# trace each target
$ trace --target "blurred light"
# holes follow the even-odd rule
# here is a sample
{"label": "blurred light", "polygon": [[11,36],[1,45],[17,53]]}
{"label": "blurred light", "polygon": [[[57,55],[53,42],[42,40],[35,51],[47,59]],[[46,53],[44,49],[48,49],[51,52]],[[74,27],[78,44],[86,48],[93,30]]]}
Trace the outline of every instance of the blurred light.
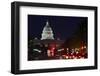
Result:
{"label": "blurred light", "polygon": [[53,47],[52,49],[54,50],[56,48]]}
{"label": "blurred light", "polygon": [[75,58],[74,54],[73,57],[74,58]]}
{"label": "blurred light", "polygon": [[33,50],[38,52],[41,53],[41,50],[37,49],[33,49]]}
{"label": "blurred light", "polygon": [[66,56],[66,59],[68,59],[68,56]]}
{"label": "blurred light", "polygon": [[83,47],[86,48],[86,46]]}
{"label": "blurred light", "polygon": [[73,53],[70,54],[73,55]]}
{"label": "blurred light", "polygon": [[47,55],[50,56],[51,56],[50,51],[51,50],[47,50]]}
{"label": "blurred light", "polygon": [[47,43],[46,45],[45,43],[45,47],[48,47]]}
{"label": "blurred light", "polygon": [[78,52],[77,50],[76,54],[80,53]]}
{"label": "blurred light", "polygon": [[70,59],[73,57],[69,56]]}
{"label": "blurred light", "polygon": [[75,51],[79,51],[79,48],[75,48]]}
{"label": "blurred light", "polygon": [[81,48],[82,49],[84,49],[83,45]]}
{"label": "blurred light", "polygon": [[81,56],[78,57],[81,58]]}
{"label": "blurred light", "polygon": [[66,48],[67,52],[69,49],[70,48]]}
{"label": "blurred light", "polygon": [[39,38],[36,37],[33,39],[37,40]]}
{"label": "blurred light", "polygon": [[58,49],[58,51],[63,51],[65,49],[61,48],[63,49]]}
{"label": "blurred light", "polygon": [[54,56],[54,51],[52,50],[47,50],[47,54],[50,58],[50,56]]}
{"label": "blurred light", "polygon": [[71,50],[74,51],[74,49]]}

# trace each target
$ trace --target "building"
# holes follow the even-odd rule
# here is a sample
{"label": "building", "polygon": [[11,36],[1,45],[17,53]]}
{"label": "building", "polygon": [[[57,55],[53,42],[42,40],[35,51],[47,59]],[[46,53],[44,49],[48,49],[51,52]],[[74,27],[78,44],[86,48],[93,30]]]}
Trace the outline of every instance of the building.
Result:
{"label": "building", "polygon": [[48,20],[46,23],[46,26],[44,26],[41,36],[41,39],[37,39],[36,37],[33,41],[35,46],[36,44],[41,45],[41,44],[45,45],[45,47],[51,46],[55,45],[57,48],[61,46],[60,45],[64,43],[64,41],[62,40],[59,39],[61,38],[55,39],[54,36],[53,31],[49,24]]}
{"label": "building", "polygon": [[[59,47],[65,42],[62,40],[59,39],[61,38],[55,39],[54,36],[53,31],[49,24],[49,22],[47,21],[45,26],[44,27],[42,32],[41,37],[40,39],[34,38],[34,40],[32,40],[32,44],[33,46],[38,45],[41,47],[43,47],[47,48],[46,53],[47,51],[48,56],[50,56],[50,52],[52,56],[56,55],[54,53],[54,51],[52,51],[55,49],[61,48]],[[52,48],[54,49],[52,50]],[[37,49],[38,49],[38,48],[37,47]],[[42,50],[41,49],[41,51],[42,51]]]}
{"label": "building", "polygon": [[54,40],[53,34],[54,36],[52,29],[49,25],[48,20],[46,23],[46,26],[43,28],[41,40],[50,39],[50,40]]}

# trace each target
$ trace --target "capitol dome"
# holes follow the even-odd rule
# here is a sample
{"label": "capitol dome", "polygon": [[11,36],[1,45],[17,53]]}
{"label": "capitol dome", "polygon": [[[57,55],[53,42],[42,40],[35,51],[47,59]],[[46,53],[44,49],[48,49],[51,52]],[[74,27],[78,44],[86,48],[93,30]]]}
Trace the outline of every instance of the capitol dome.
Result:
{"label": "capitol dome", "polygon": [[48,39],[54,39],[53,34],[52,28],[50,27],[48,21],[46,22],[46,26],[43,28],[41,40]]}

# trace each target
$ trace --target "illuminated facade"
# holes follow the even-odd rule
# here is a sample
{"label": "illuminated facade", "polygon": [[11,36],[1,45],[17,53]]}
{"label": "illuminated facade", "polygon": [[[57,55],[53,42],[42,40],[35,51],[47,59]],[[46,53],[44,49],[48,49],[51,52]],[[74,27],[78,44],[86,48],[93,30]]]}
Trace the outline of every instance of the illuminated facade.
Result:
{"label": "illuminated facade", "polygon": [[33,42],[33,46],[38,45],[42,47],[43,45],[46,49],[47,48],[49,49],[44,51],[48,54],[46,55],[50,57],[53,56],[54,56],[56,51],[54,50],[60,47],[64,42],[64,41],[59,39],[55,39],[54,36],[52,28],[50,26],[48,21],[47,21],[45,26],[44,27],[42,32],[41,37],[40,39],[35,38],[32,42]]}
{"label": "illuminated facade", "polygon": [[60,45],[64,43],[64,41],[59,39],[60,38],[55,39],[54,36],[52,28],[50,26],[48,21],[47,21],[45,26],[44,27],[42,32],[41,37],[40,39],[35,38],[34,41],[34,45],[38,45],[36,44],[40,45],[44,45],[45,47],[49,47],[54,46],[58,48]]}
{"label": "illuminated facade", "polygon": [[49,26],[49,22],[47,20],[46,24],[47,25],[43,28],[41,40],[48,39],[54,39],[53,34],[52,28]]}

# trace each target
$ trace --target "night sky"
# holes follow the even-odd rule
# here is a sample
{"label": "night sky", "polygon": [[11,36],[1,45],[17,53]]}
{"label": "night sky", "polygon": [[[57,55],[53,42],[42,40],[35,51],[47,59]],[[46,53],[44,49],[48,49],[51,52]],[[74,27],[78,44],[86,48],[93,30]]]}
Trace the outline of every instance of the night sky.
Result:
{"label": "night sky", "polygon": [[50,16],[36,15],[28,15],[28,37],[29,39],[37,37],[39,40],[41,38],[41,34],[43,29],[46,24],[47,20],[49,23],[49,24],[53,31],[54,35],[54,37],[55,39],[60,38],[62,40],[68,39],[68,38],[72,37],[75,31],[77,31],[77,30],[81,23],[87,19],[87,17],[77,17],[63,16]]}

